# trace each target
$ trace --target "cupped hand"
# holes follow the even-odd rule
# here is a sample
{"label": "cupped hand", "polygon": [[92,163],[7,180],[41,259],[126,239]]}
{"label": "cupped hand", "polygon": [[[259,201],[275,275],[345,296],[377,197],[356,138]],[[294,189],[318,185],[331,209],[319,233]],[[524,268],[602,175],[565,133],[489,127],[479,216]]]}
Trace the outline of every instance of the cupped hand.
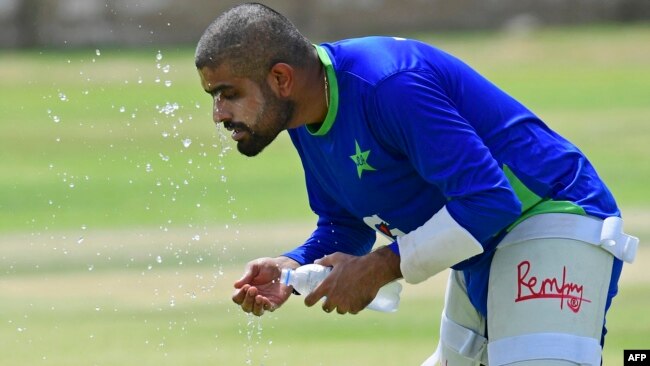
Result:
{"label": "cupped hand", "polygon": [[282,257],[276,258],[262,258],[254,260],[248,263],[244,275],[234,283],[235,291],[231,299],[241,307],[244,312],[251,313],[257,316],[263,315],[265,311],[273,311],[279,307],[288,299],[291,294],[291,288],[287,286],[280,284],[279,280],[282,268],[288,267],[293,269],[299,265],[296,262],[290,259]]}

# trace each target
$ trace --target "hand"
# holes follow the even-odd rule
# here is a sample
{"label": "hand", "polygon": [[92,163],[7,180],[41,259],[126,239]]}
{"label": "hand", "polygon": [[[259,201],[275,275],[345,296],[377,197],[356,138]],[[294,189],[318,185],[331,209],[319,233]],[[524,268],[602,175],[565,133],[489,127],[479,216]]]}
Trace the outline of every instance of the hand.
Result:
{"label": "hand", "polygon": [[291,294],[291,287],[280,284],[279,280],[282,268],[296,268],[298,263],[286,257],[280,257],[276,258],[262,258],[252,261],[247,264],[245,272],[241,279],[234,283],[235,291],[232,297],[233,301],[241,306],[242,310],[248,313],[252,313],[257,316],[263,315],[265,311],[273,311],[279,307],[288,299]]}
{"label": "hand", "polygon": [[326,300],[322,304],[323,310],[329,313],[335,309],[340,314],[350,313],[355,314],[364,309],[375,297],[382,286],[391,281],[401,277],[401,273],[399,269],[399,257],[388,248],[384,247],[364,256],[354,256],[342,253],[334,253],[316,261],[317,264],[333,267],[332,271],[316,289],[305,298],[306,306],[312,306],[325,296]]}

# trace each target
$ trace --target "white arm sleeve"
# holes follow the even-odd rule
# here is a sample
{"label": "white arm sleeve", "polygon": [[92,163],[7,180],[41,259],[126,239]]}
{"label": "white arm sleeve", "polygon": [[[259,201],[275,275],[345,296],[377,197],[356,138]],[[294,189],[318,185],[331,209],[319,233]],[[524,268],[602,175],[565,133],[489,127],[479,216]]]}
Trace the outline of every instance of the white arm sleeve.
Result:
{"label": "white arm sleeve", "polygon": [[463,260],[483,252],[483,247],[467,230],[458,224],[450,214],[445,206],[420,227],[402,236],[397,239],[401,258],[400,268],[405,281],[413,284],[421,282],[441,271]]}

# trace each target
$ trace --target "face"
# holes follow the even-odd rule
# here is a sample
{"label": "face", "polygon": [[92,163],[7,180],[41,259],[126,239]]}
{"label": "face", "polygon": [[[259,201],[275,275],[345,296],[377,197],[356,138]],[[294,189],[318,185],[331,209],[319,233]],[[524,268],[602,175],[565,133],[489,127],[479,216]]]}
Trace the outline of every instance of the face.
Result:
{"label": "face", "polygon": [[235,76],[226,65],[222,65],[215,69],[206,67],[199,70],[202,86],[213,97],[213,119],[215,123],[223,123],[225,128],[232,133],[231,138],[236,141],[239,152],[247,156],[255,156],[274,140],[281,131],[287,128],[293,114],[293,102],[281,99],[276,96],[266,82],[257,83],[250,79]]}

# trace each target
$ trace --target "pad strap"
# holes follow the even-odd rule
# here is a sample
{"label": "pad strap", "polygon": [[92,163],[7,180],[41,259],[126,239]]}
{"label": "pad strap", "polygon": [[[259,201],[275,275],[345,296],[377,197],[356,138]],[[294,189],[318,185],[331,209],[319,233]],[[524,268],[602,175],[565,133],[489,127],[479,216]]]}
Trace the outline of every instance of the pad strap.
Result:
{"label": "pad strap", "polygon": [[555,238],[564,238],[577,240],[598,246],[614,255],[618,259],[631,263],[635,260],[639,239],[623,232],[623,220],[619,217],[609,217],[603,220],[594,217],[571,214],[549,213],[530,217],[515,227],[502,241],[499,245],[501,247],[529,240]]}
{"label": "pad strap", "polygon": [[501,339],[488,344],[488,350],[489,366],[495,366],[508,365],[512,363],[530,360],[550,359],[570,361],[582,366],[600,366],[602,350],[598,340],[587,337],[583,337],[561,333],[537,333],[535,334],[523,335]]}
{"label": "pad strap", "polygon": [[484,337],[470,329],[464,327],[451,320],[443,313],[441,321],[440,342],[451,348],[464,357],[472,360],[479,361],[483,364],[486,364],[485,355],[485,351],[488,340]]}

